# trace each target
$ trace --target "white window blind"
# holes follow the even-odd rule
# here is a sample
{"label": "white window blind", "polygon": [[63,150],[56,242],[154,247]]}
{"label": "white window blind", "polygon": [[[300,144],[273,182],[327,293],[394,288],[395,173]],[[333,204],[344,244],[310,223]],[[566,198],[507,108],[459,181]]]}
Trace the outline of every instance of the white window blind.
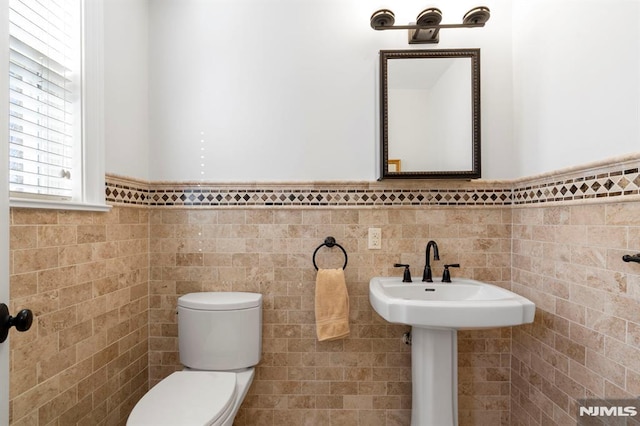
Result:
{"label": "white window blind", "polygon": [[14,196],[20,193],[37,194],[51,197],[72,199],[74,188],[74,179],[80,177],[79,160],[81,109],[80,105],[81,37],[81,0],[9,0],[10,41],[9,88],[10,133],[9,138],[10,190]]}

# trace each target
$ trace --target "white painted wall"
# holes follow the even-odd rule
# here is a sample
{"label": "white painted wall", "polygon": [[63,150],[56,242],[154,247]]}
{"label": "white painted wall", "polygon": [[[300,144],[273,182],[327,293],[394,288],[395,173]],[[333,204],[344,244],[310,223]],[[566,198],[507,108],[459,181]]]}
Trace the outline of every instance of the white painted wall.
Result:
{"label": "white painted wall", "polygon": [[[110,0],[105,2],[106,170],[110,173],[155,180],[264,181],[375,180],[378,139],[378,50],[389,49],[481,47],[482,80],[482,165],[484,178],[517,178],[640,151],[640,0],[496,0],[484,2],[492,9],[492,18],[484,29],[442,31],[439,46],[408,46],[405,31],[375,32],[369,28],[369,15],[381,5],[364,0]],[[398,24],[412,21],[424,5],[419,0],[388,0],[385,5],[395,10]],[[476,1],[461,0],[454,5],[440,3],[445,23],[456,22]]]}
{"label": "white painted wall", "polygon": [[[513,69],[514,81],[515,142],[517,163],[517,176],[528,176],[640,151],[640,0],[515,0],[514,5]],[[492,96],[485,89],[483,96]]]}
{"label": "white painted wall", "polygon": [[105,42],[104,62],[105,92],[105,166],[107,172],[142,179],[149,179],[149,160],[154,155],[150,152],[148,133],[149,126],[148,83],[149,74],[148,63],[148,0],[104,0]]}
{"label": "white painted wall", "polygon": [[[442,31],[440,44],[435,46],[408,46],[406,31],[376,32],[369,27],[369,16],[380,6],[367,0],[149,0],[149,136],[150,146],[149,179],[154,180],[275,181],[374,180],[377,174],[376,153],[378,149],[378,50],[386,49],[478,47],[482,49],[482,133],[484,177],[505,178],[515,175],[512,161],[502,161],[503,153],[509,159],[512,152],[511,0],[489,0],[484,3],[493,10],[491,21],[485,28]],[[389,0],[386,5],[395,11],[397,23],[409,23],[426,5],[419,0]],[[445,23],[459,22],[466,11],[478,3],[471,0],[440,3]],[[114,153],[108,172],[126,168],[115,162],[120,153]]]}

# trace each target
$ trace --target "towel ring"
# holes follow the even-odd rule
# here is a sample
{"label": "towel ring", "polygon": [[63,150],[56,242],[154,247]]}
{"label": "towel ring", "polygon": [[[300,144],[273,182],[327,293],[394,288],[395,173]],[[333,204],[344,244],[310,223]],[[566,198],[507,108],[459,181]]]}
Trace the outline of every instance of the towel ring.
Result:
{"label": "towel ring", "polygon": [[315,269],[318,270],[318,267],[316,263],[316,255],[320,248],[324,246],[331,248],[335,246],[341,249],[345,257],[345,261],[343,266],[343,270],[346,268],[348,260],[347,254],[345,250],[341,245],[337,243],[334,237],[328,236],[330,237],[325,238],[324,243],[317,247],[314,252],[312,258]]}

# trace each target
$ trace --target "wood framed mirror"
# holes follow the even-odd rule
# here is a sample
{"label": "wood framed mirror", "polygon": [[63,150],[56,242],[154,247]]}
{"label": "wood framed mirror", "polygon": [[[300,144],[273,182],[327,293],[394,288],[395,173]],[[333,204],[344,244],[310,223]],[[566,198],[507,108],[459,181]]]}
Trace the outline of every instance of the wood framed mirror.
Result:
{"label": "wood framed mirror", "polygon": [[380,118],[381,130],[380,179],[472,179],[481,177],[480,144],[480,49],[447,49],[443,50],[380,50]]}

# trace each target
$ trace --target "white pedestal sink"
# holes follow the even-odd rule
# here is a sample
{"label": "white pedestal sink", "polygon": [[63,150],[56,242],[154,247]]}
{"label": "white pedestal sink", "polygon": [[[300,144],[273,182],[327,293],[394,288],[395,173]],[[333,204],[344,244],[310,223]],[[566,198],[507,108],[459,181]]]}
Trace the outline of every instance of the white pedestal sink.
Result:
{"label": "white pedestal sink", "polygon": [[370,280],[370,301],[375,311],[389,322],[412,325],[412,426],[458,426],[457,405],[457,330],[512,326],[533,322],[536,306],[527,299],[512,292],[490,284],[468,279],[452,279],[452,283],[402,283],[400,277],[377,277]]}

